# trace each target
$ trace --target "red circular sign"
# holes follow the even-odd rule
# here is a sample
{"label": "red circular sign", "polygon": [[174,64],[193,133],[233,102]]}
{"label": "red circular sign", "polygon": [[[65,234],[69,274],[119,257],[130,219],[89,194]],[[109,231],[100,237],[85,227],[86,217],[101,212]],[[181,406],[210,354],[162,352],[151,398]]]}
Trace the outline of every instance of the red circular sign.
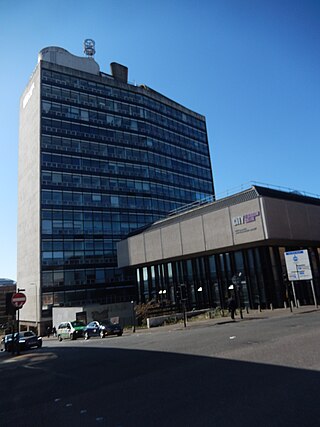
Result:
{"label": "red circular sign", "polygon": [[20,292],[12,295],[11,301],[13,305],[14,306],[19,309],[20,308],[25,304],[26,300],[26,295]]}

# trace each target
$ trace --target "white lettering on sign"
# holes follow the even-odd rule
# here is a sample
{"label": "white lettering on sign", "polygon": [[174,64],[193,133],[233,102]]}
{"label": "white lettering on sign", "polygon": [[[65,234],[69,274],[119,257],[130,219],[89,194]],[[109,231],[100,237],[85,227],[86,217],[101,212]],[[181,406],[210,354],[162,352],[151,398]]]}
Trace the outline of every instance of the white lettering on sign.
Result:
{"label": "white lettering on sign", "polygon": [[31,97],[35,86],[33,82],[29,90],[25,96],[23,100],[23,109],[25,108]]}
{"label": "white lettering on sign", "polygon": [[252,222],[256,221],[256,219],[260,214],[260,212],[258,211],[250,213],[242,215],[244,216],[239,216],[232,218],[233,225],[236,226],[247,224]]}

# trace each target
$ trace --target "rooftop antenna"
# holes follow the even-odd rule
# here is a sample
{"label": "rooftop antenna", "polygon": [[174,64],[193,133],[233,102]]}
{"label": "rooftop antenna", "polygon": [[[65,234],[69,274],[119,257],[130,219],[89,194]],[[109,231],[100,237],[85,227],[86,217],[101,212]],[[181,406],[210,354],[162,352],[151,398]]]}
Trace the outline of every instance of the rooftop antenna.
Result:
{"label": "rooftop antenna", "polygon": [[95,47],[95,41],[91,39],[85,39],[83,43],[84,49],[84,54],[88,56],[89,57],[93,57],[96,52]]}

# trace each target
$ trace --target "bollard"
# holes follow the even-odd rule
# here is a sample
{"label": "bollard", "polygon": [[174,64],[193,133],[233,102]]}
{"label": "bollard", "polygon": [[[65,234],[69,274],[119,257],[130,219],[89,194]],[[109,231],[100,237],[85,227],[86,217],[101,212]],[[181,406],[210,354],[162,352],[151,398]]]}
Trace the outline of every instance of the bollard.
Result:
{"label": "bollard", "polygon": [[293,310],[293,306],[294,308],[293,302],[291,299],[290,303],[291,313]]}
{"label": "bollard", "polygon": [[250,307],[246,306],[246,313],[249,314],[249,308]]}
{"label": "bollard", "polygon": [[287,309],[287,304],[285,300],[284,303],[284,308]]}
{"label": "bollard", "polygon": [[300,302],[297,298],[297,308],[300,308]]}
{"label": "bollard", "polygon": [[274,304],[270,303],[270,310],[273,310],[273,305]]}
{"label": "bollard", "polygon": [[258,306],[258,311],[261,312],[261,307],[259,303]]}

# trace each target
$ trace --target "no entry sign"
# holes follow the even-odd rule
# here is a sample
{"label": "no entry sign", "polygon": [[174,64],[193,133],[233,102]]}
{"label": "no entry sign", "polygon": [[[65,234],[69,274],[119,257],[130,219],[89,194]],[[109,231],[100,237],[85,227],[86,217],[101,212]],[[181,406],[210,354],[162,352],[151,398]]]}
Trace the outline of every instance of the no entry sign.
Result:
{"label": "no entry sign", "polygon": [[20,292],[13,294],[11,300],[12,305],[18,309],[20,308],[25,304],[26,300],[26,295]]}

